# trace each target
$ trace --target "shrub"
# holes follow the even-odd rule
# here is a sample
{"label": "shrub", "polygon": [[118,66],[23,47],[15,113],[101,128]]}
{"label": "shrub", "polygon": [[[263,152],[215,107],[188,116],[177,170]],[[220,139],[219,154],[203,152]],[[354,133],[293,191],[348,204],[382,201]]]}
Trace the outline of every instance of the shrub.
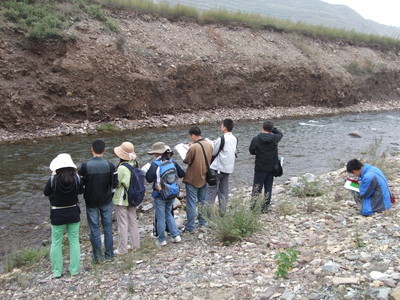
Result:
{"label": "shrub", "polygon": [[106,28],[113,32],[119,32],[120,28],[118,24],[113,21],[107,19],[105,22],[105,24]]}
{"label": "shrub", "polygon": [[16,24],[18,28],[26,32],[26,36],[34,39],[53,38],[57,38],[62,36],[62,31],[68,24],[65,19],[64,16],[56,11],[56,6],[53,2],[48,0],[26,1],[9,0],[4,3],[5,10],[4,11],[4,15],[6,19]]}
{"label": "shrub", "polygon": [[46,0],[7,0],[1,5],[5,8],[3,14],[8,21],[15,23],[16,27],[25,32],[27,37],[38,40],[45,39],[63,38],[66,37],[63,30],[75,22],[87,17],[103,22],[108,29],[115,32],[119,31],[119,26],[114,22],[109,20],[101,6],[97,4],[97,1],[89,0],[66,0],[62,1]]}
{"label": "shrub", "polygon": [[289,271],[293,266],[293,265],[296,260],[299,253],[295,248],[291,247],[292,248],[287,249],[284,251],[276,254],[274,257],[275,260],[278,268],[276,272],[275,273],[276,276],[281,277],[287,277]]}
{"label": "shrub", "polygon": [[208,206],[203,209],[203,214],[212,229],[212,231],[220,241],[227,245],[244,238],[259,230],[261,228],[260,221],[260,216],[261,208],[260,201],[256,200],[256,204],[252,210],[243,200],[243,196],[239,195],[232,198],[230,205],[225,212],[221,212],[217,206]]}
{"label": "shrub", "polygon": [[89,16],[93,19],[100,20],[98,21],[106,22],[107,20],[107,18],[103,11],[99,5],[89,5],[84,7]]}
{"label": "shrub", "polygon": [[308,181],[303,175],[300,179],[299,185],[292,188],[292,194],[297,197],[301,198],[308,197],[315,197],[322,196],[324,193],[320,185],[320,182],[316,181]]}

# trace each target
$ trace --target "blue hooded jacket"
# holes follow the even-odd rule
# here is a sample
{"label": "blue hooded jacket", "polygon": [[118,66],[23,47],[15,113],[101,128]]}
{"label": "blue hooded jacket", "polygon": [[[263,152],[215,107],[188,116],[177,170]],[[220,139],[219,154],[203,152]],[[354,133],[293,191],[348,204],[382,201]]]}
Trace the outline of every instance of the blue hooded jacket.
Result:
{"label": "blue hooded jacket", "polygon": [[387,180],[382,171],[376,167],[372,166],[368,164],[365,164],[362,171],[361,175],[360,190],[360,195],[363,200],[362,211],[362,215],[371,215],[377,212],[381,212],[385,210],[389,210],[391,206],[390,195],[388,184]]}

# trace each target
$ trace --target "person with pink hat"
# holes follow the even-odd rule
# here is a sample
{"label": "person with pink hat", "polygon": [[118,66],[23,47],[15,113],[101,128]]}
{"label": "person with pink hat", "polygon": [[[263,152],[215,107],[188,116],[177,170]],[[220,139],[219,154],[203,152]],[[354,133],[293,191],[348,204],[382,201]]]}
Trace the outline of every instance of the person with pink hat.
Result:
{"label": "person with pink hat", "polygon": [[70,250],[70,258],[69,271],[72,276],[78,274],[80,269],[80,247],[79,238],[80,216],[80,209],[78,205],[78,194],[83,194],[83,186],[82,181],[76,172],[76,165],[74,164],[70,155],[63,152],[51,161],[50,168],[53,174],[48,181],[44,190],[44,195],[49,197],[50,205],[50,215],[52,240],[50,252],[50,257],[52,269],[53,277],[58,278],[62,276],[63,265],[62,250],[62,243],[65,229],[67,232]]}
{"label": "person with pink hat", "polygon": [[131,171],[124,164],[128,164],[134,167],[138,167],[138,163],[136,160],[136,155],[133,144],[129,142],[124,142],[119,146],[114,148],[114,153],[121,159],[118,168],[118,184],[113,197],[117,219],[118,229],[118,238],[119,236],[118,246],[114,253],[120,255],[126,254],[129,248],[128,243],[128,236],[130,237],[131,247],[133,249],[138,249],[140,246],[140,241],[136,211],[137,207],[129,205],[127,192],[129,188],[131,177]]}

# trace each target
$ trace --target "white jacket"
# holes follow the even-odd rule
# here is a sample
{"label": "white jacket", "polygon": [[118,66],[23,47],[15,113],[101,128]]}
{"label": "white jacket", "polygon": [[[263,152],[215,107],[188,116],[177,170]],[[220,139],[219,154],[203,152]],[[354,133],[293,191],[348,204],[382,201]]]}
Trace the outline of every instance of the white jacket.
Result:
{"label": "white jacket", "polygon": [[[231,174],[234,170],[235,157],[237,144],[238,142],[236,137],[230,132],[224,134],[225,143],[223,148],[210,166],[211,169],[225,173]],[[221,136],[213,142],[213,156],[217,154],[221,143]]]}

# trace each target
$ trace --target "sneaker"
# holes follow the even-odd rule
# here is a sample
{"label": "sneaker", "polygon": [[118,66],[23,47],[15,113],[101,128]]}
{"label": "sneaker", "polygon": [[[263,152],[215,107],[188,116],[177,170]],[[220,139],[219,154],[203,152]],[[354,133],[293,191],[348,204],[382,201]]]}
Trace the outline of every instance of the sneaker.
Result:
{"label": "sneaker", "polygon": [[123,255],[127,253],[122,253],[120,250],[116,249],[115,251],[114,249],[114,254],[119,255]]}
{"label": "sneaker", "polygon": [[179,235],[174,238],[172,238],[173,242],[174,243],[178,243],[182,241],[181,237]]}
{"label": "sneaker", "polygon": [[157,245],[162,246],[168,245],[167,244],[166,240],[165,240],[162,242],[157,241]]}

